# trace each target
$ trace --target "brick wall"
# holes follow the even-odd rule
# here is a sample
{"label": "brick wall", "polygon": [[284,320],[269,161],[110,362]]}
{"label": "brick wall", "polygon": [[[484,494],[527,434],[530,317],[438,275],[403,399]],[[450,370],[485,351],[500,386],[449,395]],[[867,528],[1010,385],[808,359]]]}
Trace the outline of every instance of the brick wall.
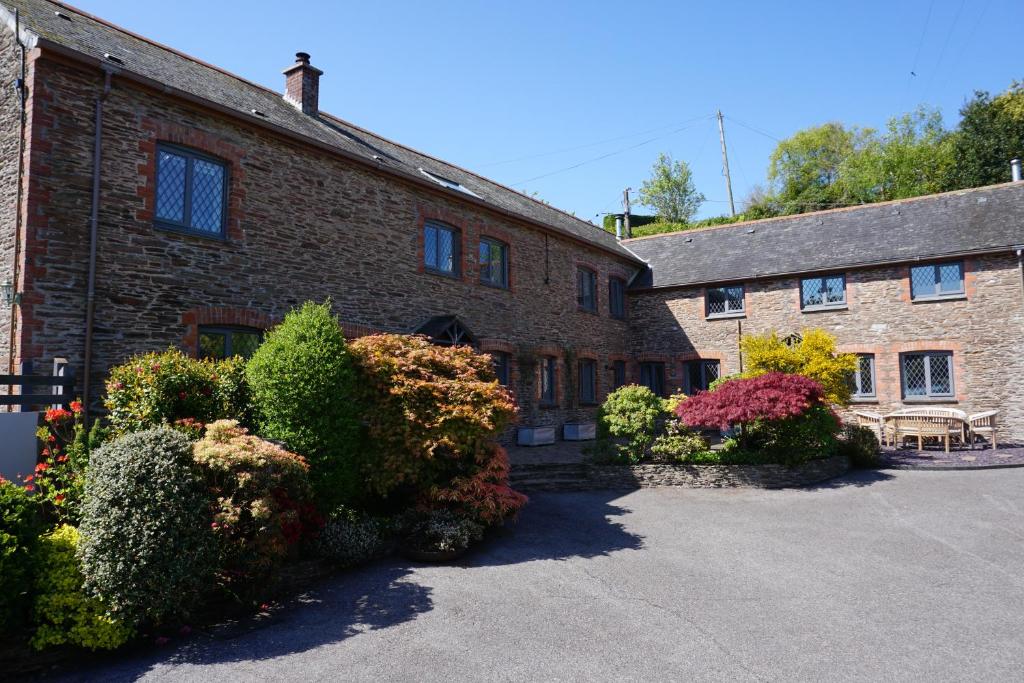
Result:
{"label": "brick wall", "polygon": [[[18,137],[20,133],[18,96],[12,84],[19,75],[19,56],[13,33],[5,28],[0,28],[0,116],[0,284],[13,279],[15,238],[18,154]],[[10,358],[10,336],[11,308],[0,302],[0,374],[7,372]],[[6,393],[6,386],[2,386],[0,393]]]}
{"label": "brick wall", "polygon": [[916,350],[946,350],[954,352],[955,406],[970,412],[999,408],[1007,437],[1024,442],[1024,298],[1015,254],[979,257],[966,263],[966,298],[959,300],[911,303],[909,293],[909,271],[907,267],[870,268],[847,273],[847,309],[831,311],[801,312],[798,277],[746,283],[746,315],[740,319],[707,320],[704,315],[704,291],[699,287],[649,291],[633,295],[631,313],[634,329],[634,351],[663,356],[674,368],[669,380],[681,387],[682,361],[694,356],[723,359],[723,373],[738,371],[737,326],[741,321],[744,334],[756,334],[774,330],[783,335],[814,327],[823,328],[836,336],[842,350],[875,354],[878,400],[864,405],[865,409],[885,411],[905,406],[901,399],[899,353]]}
{"label": "brick wall", "polygon": [[[534,354],[546,347],[571,360],[581,350],[599,359],[600,386],[608,387],[607,357],[626,352],[628,324],[608,316],[608,275],[629,276],[634,268],[629,262],[581,244],[528,227],[457,200],[444,190],[433,192],[184,104],[116,78],[105,108],[97,287],[94,372],[101,373],[130,354],[177,345],[194,351],[198,326],[206,322],[273,321],[303,301],[329,298],[349,330],[411,331],[434,315],[456,314],[487,348],[510,353],[512,375],[523,413],[530,422],[550,424],[591,414],[593,409],[577,407],[570,385],[575,371],[562,373],[564,385],[559,407],[538,407]],[[33,168],[48,169],[31,180],[36,203],[34,273],[24,344],[39,356],[65,355],[78,365],[82,355],[93,101],[102,83],[99,73],[41,57],[35,63],[38,84],[32,102],[36,125],[32,135],[42,143],[33,148]],[[152,224],[155,150],[158,140],[186,145],[226,160],[230,168],[228,238],[222,241],[157,230]],[[455,279],[422,272],[421,226],[426,219],[440,220],[462,231],[463,273]],[[480,236],[496,237],[510,245],[512,287],[506,290],[480,285],[476,258]],[[576,311],[576,262],[585,262],[598,271],[599,315]]]}

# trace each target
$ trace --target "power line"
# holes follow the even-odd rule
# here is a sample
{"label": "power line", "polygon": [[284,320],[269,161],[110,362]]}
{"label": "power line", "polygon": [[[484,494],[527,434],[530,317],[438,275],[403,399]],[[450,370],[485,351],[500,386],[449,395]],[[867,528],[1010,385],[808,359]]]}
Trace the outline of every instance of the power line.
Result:
{"label": "power line", "polygon": [[[677,123],[665,125],[641,131],[567,148],[528,155],[479,165],[480,168],[484,168],[508,164],[533,159],[546,157],[601,145],[664,130],[681,124]],[[694,121],[700,120],[708,117],[702,116],[680,122],[684,124]]]}
{"label": "power line", "polygon": [[747,124],[729,115],[725,115],[730,121],[738,125],[777,142],[782,142],[781,139],[763,130],[749,124]]}
{"label": "power line", "polygon": [[710,119],[715,115],[710,114],[691,120],[692,123],[680,127],[664,135],[653,137],[633,145],[600,155],[577,163],[569,166],[513,183],[511,185],[516,186],[572,170],[588,164],[608,158],[674,135],[693,126],[697,122]]}
{"label": "power line", "polygon": [[922,94],[926,97],[930,92],[935,76],[941,65],[951,37],[958,22],[965,4],[967,0],[961,0],[960,4],[954,17],[949,29],[946,34],[944,41],[939,54],[939,57],[933,70],[929,77],[928,84],[925,90]]}
{"label": "power line", "polygon": [[908,75],[907,88],[909,92],[912,80],[916,75],[917,66],[918,62],[925,38],[934,6],[934,0],[931,0],[928,9],[924,23],[910,71]]}

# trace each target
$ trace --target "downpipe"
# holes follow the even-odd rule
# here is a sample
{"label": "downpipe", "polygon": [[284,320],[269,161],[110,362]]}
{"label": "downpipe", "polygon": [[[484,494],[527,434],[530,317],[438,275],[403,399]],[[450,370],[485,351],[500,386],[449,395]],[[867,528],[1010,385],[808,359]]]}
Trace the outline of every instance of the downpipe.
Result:
{"label": "downpipe", "polygon": [[90,213],[88,271],[86,302],[86,317],[83,364],[83,421],[87,427],[89,423],[92,350],[95,303],[95,289],[97,262],[98,218],[100,195],[102,135],[104,103],[109,95],[111,88],[112,73],[104,70],[104,81],[102,93],[95,99],[95,125],[94,134],[92,188]]}
{"label": "downpipe", "polygon": [[[16,85],[19,103],[19,133],[17,147],[16,195],[14,229],[14,250],[12,268],[12,283],[17,291],[20,274],[18,266],[20,261],[22,216],[22,205],[24,170],[24,143],[27,123],[26,108],[26,48],[21,39],[19,9],[14,9],[14,38],[19,50],[19,76]],[[9,330],[8,366],[6,374],[13,375],[15,371],[15,339],[17,327],[18,304],[13,300],[10,307]],[[7,394],[13,393],[13,385],[7,385]],[[13,411],[14,406],[8,406],[7,411]]]}

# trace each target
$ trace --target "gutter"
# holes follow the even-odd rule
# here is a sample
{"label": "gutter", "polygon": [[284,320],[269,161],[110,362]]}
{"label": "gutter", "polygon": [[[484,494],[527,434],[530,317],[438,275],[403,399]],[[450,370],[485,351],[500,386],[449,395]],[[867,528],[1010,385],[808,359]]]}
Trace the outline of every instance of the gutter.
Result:
{"label": "gutter", "polygon": [[[268,130],[288,139],[295,140],[376,171],[398,177],[420,188],[450,199],[454,197],[461,201],[483,208],[495,214],[522,223],[546,233],[555,235],[604,252],[625,260],[632,260],[630,254],[582,238],[571,233],[508,210],[486,201],[461,192],[453,191],[444,191],[434,182],[402,169],[386,167],[373,161],[268,121],[246,115],[239,111],[128,70],[114,68],[106,61],[74,50],[40,36],[36,40],[37,47],[76,62],[94,66],[105,71],[112,71],[121,78],[217,112],[236,120],[244,121],[247,125]],[[636,265],[643,266],[643,260],[636,260]]]}
{"label": "gutter", "polygon": [[100,195],[102,135],[103,119],[103,105],[110,93],[112,76],[111,71],[105,69],[102,93],[95,98],[95,122],[93,153],[92,191],[90,213],[88,271],[86,303],[86,319],[83,364],[83,421],[87,426],[89,422],[92,349],[92,340],[94,324],[96,267],[98,236],[98,218]]}
{"label": "gutter", "polygon": [[667,290],[730,284],[812,274],[830,273],[871,268],[978,256],[1005,253],[1007,249],[1016,250],[1020,262],[1024,249],[1024,245],[1008,247],[993,247],[898,259],[847,264],[825,267],[769,273],[756,273],[745,276],[711,280],[701,280],[692,282],[631,288],[630,293],[640,293]]}

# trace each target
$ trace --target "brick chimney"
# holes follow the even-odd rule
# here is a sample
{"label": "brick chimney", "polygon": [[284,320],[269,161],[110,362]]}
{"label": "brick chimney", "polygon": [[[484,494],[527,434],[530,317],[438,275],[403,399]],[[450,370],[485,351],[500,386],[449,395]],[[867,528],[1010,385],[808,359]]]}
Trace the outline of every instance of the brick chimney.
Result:
{"label": "brick chimney", "polygon": [[286,84],[284,98],[299,109],[305,114],[313,116],[318,114],[319,77],[324,73],[310,64],[310,54],[299,51],[296,55],[296,63],[283,71],[286,78]]}

